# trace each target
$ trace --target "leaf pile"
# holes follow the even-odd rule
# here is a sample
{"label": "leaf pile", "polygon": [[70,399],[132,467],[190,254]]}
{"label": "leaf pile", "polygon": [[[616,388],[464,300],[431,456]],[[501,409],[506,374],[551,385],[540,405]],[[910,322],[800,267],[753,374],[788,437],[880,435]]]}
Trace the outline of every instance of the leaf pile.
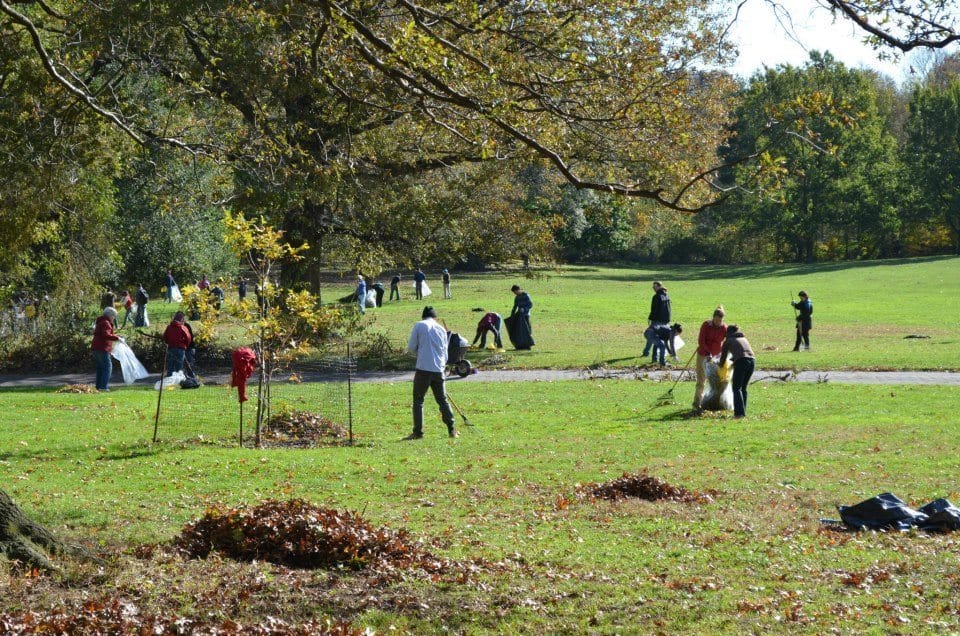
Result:
{"label": "leaf pile", "polygon": [[393,569],[417,568],[438,574],[453,566],[451,562],[433,557],[416,546],[405,531],[374,527],[357,513],[320,508],[300,499],[283,501],[269,500],[251,508],[209,509],[201,519],[187,524],[174,542],[175,547],[191,558],[206,558],[213,550],[239,561],[266,561],[295,568],[344,568],[359,569],[370,567]]}
{"label": "leaf pile", "polygon": [[370,632],[353,627],[349,623],[312,620],[306,623],[294,625],[272,617],[266,617],[259,625],[245,624],[229,620],[222,622],[203,622],[183,617],[142,615],[136,606],[124,600],[113,598],[86,602],[83,606],[72,611],[54,610],[42,613],[30,611],[0,614],[0,633],[13,636],[38,634],[133,635],[150,634],[160,636],[189,634],[199,636],[361,636]]}
{"label": "leaf pile", "polygon": [[347,437],[347,432],[344,427],[322,416],[307,412],[299,411],[294,411],[277,414],[271,417],[261,434],[264,442],[268,444],[277,445],[311,446],[337,443]]}
{"label": "leaf pile", "polygon": [[97,389],[92,385],[80,383],[82,384],[67,384],[59,388],[56,392],[61,393],[88,394],[97,393]]}
{"label": "leaf pile", "polygon": [[618,500],[628,498],[637,498],[652,501],[666,500],[687,503],[699,503],[711,501],[711,494],[690,491],[682,487],[672,485],[655,477],[643,473],[637,474],[624,473],[622,477],[603,483],[588,484],[581,490],[591,497],[609,500]]}

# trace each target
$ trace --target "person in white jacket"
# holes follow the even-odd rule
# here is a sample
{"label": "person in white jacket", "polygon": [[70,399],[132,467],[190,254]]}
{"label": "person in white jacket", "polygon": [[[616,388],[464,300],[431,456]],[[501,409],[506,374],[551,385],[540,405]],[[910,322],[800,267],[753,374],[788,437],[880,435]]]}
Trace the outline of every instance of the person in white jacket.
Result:
{"label": "person in white jacket", "polygon": [[416,323],[411,332],[407,349],[417,357],[413,385],[413,432],[404,439],[408,441],[423,438],[423,405],[427,390],[431,389],[439,407],[442,419],[447,426],[449,438],[459,437],[455,427],[454,416],[445,393],[444,372],[448,355],[448,335],[446,329],[436,321],[437,314],[433,307],[428,306],[423,309],[422,320]]}

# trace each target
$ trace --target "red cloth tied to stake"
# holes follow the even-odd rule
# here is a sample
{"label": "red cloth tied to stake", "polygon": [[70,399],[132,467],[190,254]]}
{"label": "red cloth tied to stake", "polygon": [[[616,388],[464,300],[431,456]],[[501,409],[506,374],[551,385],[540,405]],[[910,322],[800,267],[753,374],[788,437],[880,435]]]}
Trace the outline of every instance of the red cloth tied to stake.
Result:
{"label": "red cloth tied to stake", "polygon": [[256,354],[250,348],[242,347],[232,351],[232,366],[231,387],[238,388],[239,401],[242,403],[248,400],[246,393],[246,384],[248,379],[252,374],[256,366]]}

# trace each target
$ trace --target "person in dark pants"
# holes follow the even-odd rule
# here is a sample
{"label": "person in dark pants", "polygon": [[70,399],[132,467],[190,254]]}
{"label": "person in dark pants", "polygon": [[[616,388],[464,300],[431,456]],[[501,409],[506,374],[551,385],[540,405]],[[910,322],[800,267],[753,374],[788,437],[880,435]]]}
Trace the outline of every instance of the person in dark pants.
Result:
{"label": "person in dark pants", "polygon": [[660,327],[669,327],[671,319],[671,301],[666,288],[662,285],[660,281],[654,281],[653,286],[654,294],[651,300],[651,308],[648,317],[648,328],[652,328],[652,333],[645,332],[646,344],[641,357],[646,357],[657,343],[656,332]]}
{"label": "person in dark pants", "polygon": [[503,348],[500,330],[501,330],[502,320],[501,316],[495,312],[487,312],[478,323],[475,337],[470,345],[472,346],[476,344],[479,339],[480,347],[484,348],[486,345],[487,332],[493,333],[495,345],[498,350]]}
{"label": "person in dark pants", "polygon": [[417,359],[413,383],[413,432],[404,440],[415,440],[423,437],[423,403],[428,388],[432,390],[435,399],[439,407],[442,419],[447,427],[449,437],[454,438],[459,436],[455,428],[454,416],[445,393],[444,372],[448,354],[448,336],[445,328],[437,322],[437,312],[428,305],[422,312],[422,320],[414,325],[408,343],[408,351],[416,355]]}
{"label": "person in dark pants", "polygon": [[385,291],[382,284],[379,282],[375,282],[371,287],[375,293],[375,303],[377,308],[382,307],[383,303],[383,298]]}
{"label": "person in dark pants", "polygon": [[197,346],[192,327],[189,322],[184,321],[183,324],[189,334],[190,343],[185,351],[184,362],[184,372],[187,377],[196,378],[195,368],[196,364],[196,360]]}
{"label": "person in dark pants", "polygon": [[147,311],[147,305],[149,298],[149,296],[142,284],[138,284],[138,288],[135,294],[135,298],[137,306],[137,312],[135,316],[134,323],[134,327],[144,327],[149,326]]}
{"label": "person in dark pants", "polygon": [[530,320],[530,312],[533,306],[533,302],[528,293],[515,284],[511,287],[511,291],[515,294],[514,301],[510,316],[505,321],[508,331],[509,338],[517,350],[529,350],[535,343],[532,334],[532,326]]}
{"label": "person in dark pants", "polygon": [[396,296],[396,300],[401,301],[399,288],[400,284],[402,278],[400,273],[398,273],[391,279],[390,286],[390,294],[389,299],[391,302],[394,298],[394,293]]}
{"label": "person in dark pants", "polygon": [[810,350],[810,339],[809,334],[812,327],[812,321],[813,305],[805,291],[800,291],[798,294],[800,298],[800,302],[791,302],[791,305],[799,312],[796,318],[796,341],[793,351],[797,352],[801,350],[801,342],[805,350]]}
{"label": "person in dark pants", "polygon": [[247,294],[247,282],[245,279],[241,278],[238,283],[237,287],[238,291],[238,297],[240,301],[244,300]]}
{"label": "person in dark pants", "polygon": [[177,284],[171,270],[168,270],[165,276],[165,285],[166,289],[165,294],[165,299],[167,303],[173,302],[173,287]]}
{"label": "person in dark pants", "polygon": [[734,418],[741,418],[746,415],[747,397],[747,390],[750,380],[755,368],[755,356],[749,343],[737,325],[729,325],[722,349],[719,364],[722,369],[728,354],[733,362],[733,375],[731,384],[733,392],[734,410]]}
{"label": "person in dark pants", "polygon": [[96,319],[91,348],[93,353],[96,369],[96,378],[95,383],[97,391],[109,391],[109,382],[112,371],[111,351],[114,343],[121,338],[114,333],[113,325],[117,317],[117,311],[112,307],[105,307],[101,316]]}
{"label": "person in dark pants", "polygon": [[415,289],[415,298],[419,300],[423,298],[423,284],[426,279],[425,275],[420,268],[417,268],[414,275]]}

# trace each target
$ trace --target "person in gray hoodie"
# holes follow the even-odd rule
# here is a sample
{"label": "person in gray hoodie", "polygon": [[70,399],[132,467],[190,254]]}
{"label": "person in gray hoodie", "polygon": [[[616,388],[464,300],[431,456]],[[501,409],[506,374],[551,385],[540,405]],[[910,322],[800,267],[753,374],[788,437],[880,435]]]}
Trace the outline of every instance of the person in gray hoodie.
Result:
{"label": "person in gray hoodie", "polygon": [[740,329],[737,325],[728,325],[726,337],[722,346],[719,364],[722,368],[729,354],[733,364],[733,375],[731,383],[733,393],[734,409],[734,418],[741,418],[746,415],[747,397],[747,390],[750,380],[755,368],[755,358],[754,353],[749,343]]}

